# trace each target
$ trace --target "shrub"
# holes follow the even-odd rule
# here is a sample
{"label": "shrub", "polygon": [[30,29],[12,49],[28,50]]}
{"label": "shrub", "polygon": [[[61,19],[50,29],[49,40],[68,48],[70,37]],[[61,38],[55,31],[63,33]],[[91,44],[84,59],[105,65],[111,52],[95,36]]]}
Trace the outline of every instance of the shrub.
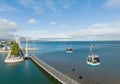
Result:
{"label": "shrub", "polygon": [[10,55],[18,56],[19,54],[19,46],[16,42],[12,42],[12,46]]}

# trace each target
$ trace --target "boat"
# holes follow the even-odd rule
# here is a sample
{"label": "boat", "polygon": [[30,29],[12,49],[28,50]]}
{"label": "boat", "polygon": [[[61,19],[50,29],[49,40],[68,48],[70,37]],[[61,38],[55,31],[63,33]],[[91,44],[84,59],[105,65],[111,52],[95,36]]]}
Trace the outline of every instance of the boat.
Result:
{"label": "boat", "polygon": [[73,53],[73,49],[70,47],[66,49],[66,52],[69,53]]}
{"label": "boat", "polygon": [[87,64],[93,66],[100,65],[100,59],[98,55],[93,53],[92,50],[92,49],[94,45],[92,44],[90,44],[90,55],[88,55],[87,60]]}

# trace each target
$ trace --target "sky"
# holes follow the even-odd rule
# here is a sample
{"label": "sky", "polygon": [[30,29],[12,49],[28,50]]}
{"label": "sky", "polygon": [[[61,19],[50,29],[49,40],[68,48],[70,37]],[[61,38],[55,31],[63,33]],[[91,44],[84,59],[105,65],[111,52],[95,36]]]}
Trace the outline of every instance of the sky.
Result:
{"label": "sky", "polygon": [[55,38],[59,39],[87,41],[94,40],[120,40],[120,1],[118,0],[0,0],[0,38],[6,38],[4,39],[10,38],[8,39],[15,37],[13,36],[18,35],[22,37],[29,37],[30,39],[47,38],[45,39]]}

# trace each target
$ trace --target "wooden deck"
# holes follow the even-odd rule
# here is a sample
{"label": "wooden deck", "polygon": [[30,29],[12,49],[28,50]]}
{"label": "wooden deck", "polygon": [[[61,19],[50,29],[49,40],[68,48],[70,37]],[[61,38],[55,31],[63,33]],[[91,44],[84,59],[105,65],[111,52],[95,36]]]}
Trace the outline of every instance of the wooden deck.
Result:
{"label": "wooden deck", "polygon": [[63,84],[82,84],[80,83],[79,83],[71,78],[67,76],[55,69],[44,62],[35,56],[30,56],[31,59],[43,69],[52,76],[56,79]]}

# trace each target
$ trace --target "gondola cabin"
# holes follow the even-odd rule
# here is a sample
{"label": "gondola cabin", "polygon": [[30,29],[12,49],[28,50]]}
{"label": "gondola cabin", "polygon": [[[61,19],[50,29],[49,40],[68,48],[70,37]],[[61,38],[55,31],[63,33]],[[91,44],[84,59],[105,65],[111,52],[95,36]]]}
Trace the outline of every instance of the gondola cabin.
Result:
{"label": "gondola cabin", "polygon": [[88,55],[87,60],[87,64],[93,66],[100,65],[100,59],[98,55],[94,54],[93,55],[92,49],[94,45],[92,44],[90,44],[90,55]]}
{"label": "gondola cabin", "polygon": [[90,54],[92,55],[88,55],[87,60],[87,64],[94,66],[99,65],[100,65],[100,61],[99,56],[98,56],[95,54]]}
{"label": "gondola cabin", "polygon": [[69,47],[69,48],[66,49],[66,53],[73,53],[73,49]]}

